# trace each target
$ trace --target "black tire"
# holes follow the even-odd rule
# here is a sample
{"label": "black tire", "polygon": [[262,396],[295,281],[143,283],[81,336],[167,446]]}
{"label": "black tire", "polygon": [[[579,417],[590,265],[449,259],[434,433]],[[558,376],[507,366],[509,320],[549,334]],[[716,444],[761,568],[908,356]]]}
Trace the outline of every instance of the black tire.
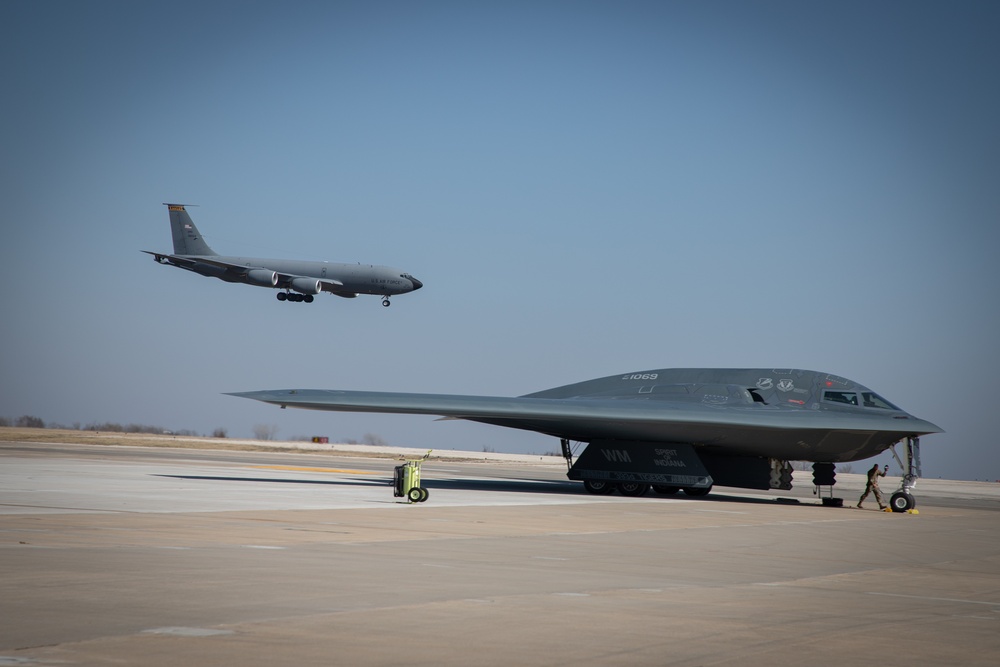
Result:
{"label": "black tire", "polygon": [[284,292],[278,292],[276,296],[277,300],[281,301],[285,301],[286,300],[288,295]]}
{"label": "black tire", "polygon": [[422,491],[420,487],[412,487],[407,493],[407,497],[408,501],[416,503],[417,502],[421,502],[421,498],[423,497]]}
{"label": "black tire", "polygon": [[653,485],[652,488],[654,492],[660,495],[674,495],[678,493],[679,487],[668,486],[658,485]]}
{"label": "black tire", "polygon": [[584,480],[583,485],[586,491],[595,495],[608,495],[614,491],[615,487],[612,483],[601,480]]}
{"label": "black tire", "polygon": [[311,303],[315,300],[314,299],[313,295],[305,295],[304,300],[307,303]]}
{"label": "black tire", "polygon": [[381,304],[385,307],[389,307],[391,304],[389,300],[388,299],[384,299]]}
{"label": "black tire", "polygon": [[915,499],[908,493],[901,491],[893,494],[890,500],[890,506],[893,512],[903,513],[915,507]]}
{"label": "black tire", "polygon": [[637,482],[621,482],[618,486],[618,490],[621,495],[631,497],[640,497],[646,494],[649,489],[649,484]]}
{"label": "black tire", "polygon": [[711,487],[703,488],[685,487],[683,490],[686,495],[694,497],[702,497],[707,495],[711,492]]}
{"label": "black tire", "polygon": [[421,499],[417,502],[425,502],[429,497],[429,491],[424,487],[420,487],[421,495]]}

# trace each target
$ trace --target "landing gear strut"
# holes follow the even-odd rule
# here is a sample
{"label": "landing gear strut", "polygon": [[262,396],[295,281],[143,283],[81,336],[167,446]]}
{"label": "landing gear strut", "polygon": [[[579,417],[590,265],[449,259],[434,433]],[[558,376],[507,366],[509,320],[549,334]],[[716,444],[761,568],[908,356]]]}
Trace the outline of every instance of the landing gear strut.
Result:
{"label": "landing gear strut", "polygon": [[912,493],[917,481],[922,474],[919,457],[919,437],[912,436],[907,438],[905,451],[906,465],[901,462],[893,444],[890,448],[893,456],[904,472],[900,489],[891,496],[889,505],[893,512],[904,512],[914,509],[916,504]]}

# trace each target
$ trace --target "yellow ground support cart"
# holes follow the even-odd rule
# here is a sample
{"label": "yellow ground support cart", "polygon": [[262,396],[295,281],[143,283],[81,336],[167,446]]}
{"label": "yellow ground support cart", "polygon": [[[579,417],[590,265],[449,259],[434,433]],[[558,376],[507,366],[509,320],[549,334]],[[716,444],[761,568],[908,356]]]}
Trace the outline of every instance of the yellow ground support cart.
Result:
{"label": "yellow ground support cart", "polygon": [[395,467],[393,480],[394,492],[394,497],[405,497],[409,503],[426,501],[429,496],[428,490],[421,486],[421,463],[428,459],[432,450],[428,450],[427,454],[422,459],[408,460],[401,465]]}

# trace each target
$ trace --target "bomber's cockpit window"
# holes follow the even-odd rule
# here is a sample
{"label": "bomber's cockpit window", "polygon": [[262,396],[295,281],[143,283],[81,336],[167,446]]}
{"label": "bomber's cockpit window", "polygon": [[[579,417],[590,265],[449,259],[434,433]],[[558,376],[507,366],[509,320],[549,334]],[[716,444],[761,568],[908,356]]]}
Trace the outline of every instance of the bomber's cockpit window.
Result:
{"label": "bomber's cockpit window", "polygon": [[841,404],[857,406],[858,404],[857,392],[839,391],[828,390],[824,392],[823,399],[824,401]]}
{"label": "bomber's cockpit window", "polygon": [[823,395],[823,400],[827,402],[855,406],[861,406],[871,408],[898,410],[898,408],[873,392],[867,391],[860,392],[827,390]]}
{"label": "bomber's cockpit window", "polygon": [[900,409],[873,392],[861,392],[864,407],[880,408],[884,409],[896,410]]}

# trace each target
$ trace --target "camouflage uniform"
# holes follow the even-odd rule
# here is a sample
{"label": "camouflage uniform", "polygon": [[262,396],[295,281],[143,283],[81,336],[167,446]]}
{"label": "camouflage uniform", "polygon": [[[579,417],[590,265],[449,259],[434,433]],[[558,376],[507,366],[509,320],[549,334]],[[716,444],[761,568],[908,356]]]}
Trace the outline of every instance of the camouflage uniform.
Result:
{"label": "camouflage uniform", "polygon": [[875,498],[879,505],[880,509],[885,509],[886,506],[878,484],[878,478],[886,476],[886,472],[880,469],[877,463],[867,472],[867,483],[866,488],[858,503],[857,507],[861,508],[864,500],[868,497],[869,493],[874,493]]}

